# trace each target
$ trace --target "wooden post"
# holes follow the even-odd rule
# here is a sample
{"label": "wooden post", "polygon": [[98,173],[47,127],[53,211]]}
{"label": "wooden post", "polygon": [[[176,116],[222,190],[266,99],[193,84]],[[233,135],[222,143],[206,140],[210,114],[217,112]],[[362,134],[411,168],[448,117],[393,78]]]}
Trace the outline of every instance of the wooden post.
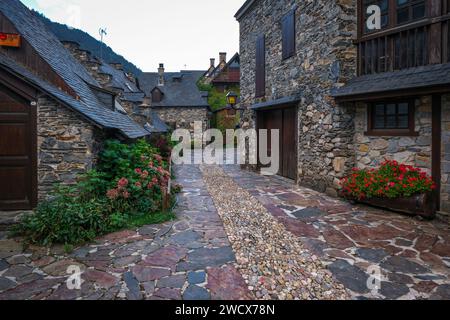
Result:
{"label": "wooden post", "polygon": [[441,178],[441,133],[442,135],[441,122],[442,109],[441,102],[441,95],[432,95],[432,175],[437,187],[434,193],[434,199],[436,203],[437,210],[440,210],[440,200]]}
{"label": "wooden post", "polygon": [[[162,210],[165,211],[169,209],[170,208],[171,192],[172,181],[171,176],[170,176],[168,180],[167,188],[165,188],[162,190],[163,196]],[[171,156],[169,156],[168,159],[169,167],[169,171],[171,175],[172,172],[172,167]]]}
{"label": "wooden post", "polygon": [[[442,56],[442,32],[441,34],[442,27],[442,23],[438,22],[430,25],[429,36],[428,42],[430,50],[429,51],[429,64],[438,64],[443,63],[444,58]],[[439,17],[442,13],[442,5],[440,0],[430,0],[430,17]]]}

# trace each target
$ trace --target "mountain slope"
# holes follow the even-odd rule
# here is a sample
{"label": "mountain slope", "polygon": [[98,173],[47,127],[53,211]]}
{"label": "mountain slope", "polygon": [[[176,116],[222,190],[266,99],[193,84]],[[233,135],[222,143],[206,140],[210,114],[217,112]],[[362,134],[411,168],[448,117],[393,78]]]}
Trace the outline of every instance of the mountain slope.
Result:
{"label": "mountain slope", "polygon": [[66,25],[55,22],[52,21],[39,12],[33,10],[33,13],[37,15],[60,40],[73,41],[79,43],[81,48],[89,51],[94,55],[100,57],[101,45],[103,48],[103,59],[108,62],[119,62],[124,66],[124,70],[132,73],[136,76],[138,76],[143,72],[137,66],[127,60],[122,56],[114,52],[109,46],[105,45],[82,30],[71,28]]}

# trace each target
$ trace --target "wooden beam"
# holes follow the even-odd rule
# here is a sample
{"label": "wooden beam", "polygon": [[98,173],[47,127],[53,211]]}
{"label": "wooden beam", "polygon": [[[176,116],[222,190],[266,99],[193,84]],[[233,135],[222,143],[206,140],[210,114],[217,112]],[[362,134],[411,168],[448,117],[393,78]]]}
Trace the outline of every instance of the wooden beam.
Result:
{"label": "wooden beam", "polygon": [[437,187],[434,193],[434,198],[436,202],[437,206],[437,210],[440,210],[440,200],[441,178],[441,141],[442,127],[441,120],[442,112],[441,99],[441,95],[436,94],[432,96],[432,176],[435,182]]}

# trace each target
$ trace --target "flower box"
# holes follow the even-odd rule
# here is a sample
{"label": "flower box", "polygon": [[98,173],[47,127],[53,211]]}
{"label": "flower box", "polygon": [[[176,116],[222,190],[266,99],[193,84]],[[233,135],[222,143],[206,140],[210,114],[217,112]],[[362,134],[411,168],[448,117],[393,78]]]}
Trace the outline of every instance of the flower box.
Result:
{"label": "flower box", "polygon": [[354,200],[356,202],[365,204],[380,208],[387,209],[393,211],[410,215],[420,216],[427,219],[433,219],[435,216],[437,210],[433,195],[430,193],[423,193],[425,194],[420,194],[409,197],[403,197],[394,199],[386,198],[370,198]]}
{"label": "flower box", "polygon": [[433,218],[436,212],[437,207],[433,192],[436,188],[432,178],[419,168],[404,164],[400,164],[396,161],[385,160],[378,169],[374,168],[362,169],[354,168],[351,175],[341,180],[341,192],[342,196],[350,200],[400,212],[415,215],[419,215],[426,218]]}

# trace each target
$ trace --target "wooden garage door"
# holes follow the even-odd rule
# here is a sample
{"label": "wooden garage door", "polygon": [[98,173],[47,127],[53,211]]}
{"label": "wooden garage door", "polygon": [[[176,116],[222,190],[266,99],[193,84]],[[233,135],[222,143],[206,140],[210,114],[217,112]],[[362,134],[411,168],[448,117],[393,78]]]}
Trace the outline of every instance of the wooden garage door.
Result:
{"label": "wooden garage door", "polygon": [[36,165],[35,161],[36,157],[35,153],[36,125],[36,112],[34,107],[30,107],[29,103],[10,91],[4,87],[0,86],[0,210],[28,210],[33,208],[36,203]]}
{"label": "wooden garage door", "polygon": [[[279,175],[295,180],[297,179],[297,156],[296,136],[297,132],[296,127],[296,111],[294,107],[290,108],[282,108],[274,110],[262,111],[258,112],[258,125],[260,129],[268,129],[270,138],[270,130],[276,129],[280,130],[280,139],[279,143],[280,147],[280,166]],[[270,155],[271,152],[271,141],[269,139],[268,147]]]}

